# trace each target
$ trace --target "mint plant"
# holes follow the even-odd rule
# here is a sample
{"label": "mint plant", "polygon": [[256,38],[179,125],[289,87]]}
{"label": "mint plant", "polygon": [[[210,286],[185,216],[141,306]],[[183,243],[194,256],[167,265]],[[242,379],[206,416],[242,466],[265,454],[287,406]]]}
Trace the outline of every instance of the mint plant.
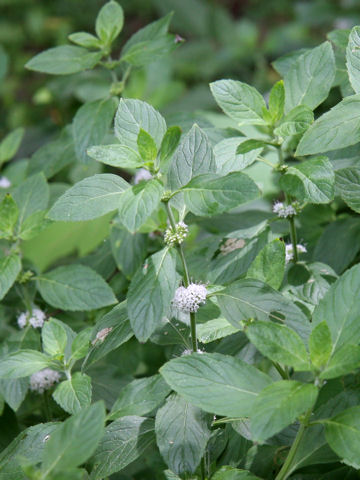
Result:
{"label": "mint plant", "polygon": [[270,91],[268,101],[253,87],[237,80],[218,80],[209,86],[222,113],[197,120],[183,117],[177,126],[144,100],[122,96],[131,72],[178,48],[179,38],[168,33],[169,15],[136,32],[122,47],[119,59],[114,53],[125,20],[121,6],[112,0],[102,7],[95,22],[95,33],[77,32],[68,37],[77,46],[60,46],[38,54],[26,64],[29,69],[55,75],[68,75],[99,67],[109,72],[109,83],[101,98],[83,104],[58,138],[39,148],[30,159],[11,161],[22,142],[23,129],[12,131],[0,144],[1,183],[0,228],[0,292],[3,318],[0,372],[0,403],[3,425],[16,425],[1,433],[0,478],[11,480],[137,478],[222,480],[358,478],[360,439],[360,393],[358,383],[360,363],[360,271],[358,255],[360,189],[357,162],[360,133],[357,107],[359,100],[359,27],[329,33],[329,40],[315,48],[297,51],[273,62],[281,78]]}

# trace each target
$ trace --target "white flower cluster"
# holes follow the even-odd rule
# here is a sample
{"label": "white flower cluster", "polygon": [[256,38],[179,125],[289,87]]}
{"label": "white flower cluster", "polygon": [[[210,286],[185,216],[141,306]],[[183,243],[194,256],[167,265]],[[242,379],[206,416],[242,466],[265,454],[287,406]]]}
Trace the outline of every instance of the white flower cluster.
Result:
{"label": "white flower cluster", "polygon": [[220,246],[220,250],[223,255],[225,255],[233,251],[244,247],[246,243],[244,239],[243,239],[230,238],[225,241],[225,243]]}
{"label": "white flower cluster", "polygon": [[296,207],[295,209],[293,205],[287,205],[287,206],[282,203],[283,202],[278,202],[278,201],[274,203],[273,208],[273,212],[277,214],[279,218],[287,218],[291,216],[293,216],[297,214]]}
{"label": "white flower cluster", "polygon": [[175,225],[175,228],[169,227],[166,231],[164,235],[164,240],[167,245],[172,246],[176,244],[181,244],[185,239],[188,233],[188,227],[185,223],[181,221]]}
{"label": "white flower cluster", "polygon": [[56,383],[60,381],[60,373],[56,371],[49,368],[46,368],[42,370],[31,375],[30,380],[30,390],[40,393],[40,394],[49,389]]}
{"label": "white flower cluster", "polygon": [[[291,244],[286,244],[285,246],[285,250],[286,258],[285,256],[286,263],[290,262],[294,258],[293,245]],[[297,252],[300,253],[306,253],[307,251],[306,247],[304,245],[298,244],[297,245]]]}
{"label": "white flower cluster", "polygon": [[136,171],[134,178],[134,184],[138,184],[141,181],[145,180],[149,180],[153,178],[152,174],[146,169],[144,168],[140,168],[140,169]]}
{"label": "white flower cluster", "polygon": [[205,303],[207,293],[206,286],[202,284],[190,283],[188,287],[181,286],[176,290],[174,298],[172,302],[173,306],[179,310],[185,313],[195,312],[199,309],[200,305]]}
{"label": "white flower cluster", "polygon": [[46,317],[45,313],[40,309],[37,307],[35,305],[33,309],[32,307],[32,312],[27,311],[20,314],[17,319],[18,326],[22,329],[28,325],[30,325],[34,328],[42,328],[43,325]]}
{"label": "white flower cluster", "polygon": [[9,188],[11,186],[11,182],[8,178],[4,176],[0,176],[0,188]]}

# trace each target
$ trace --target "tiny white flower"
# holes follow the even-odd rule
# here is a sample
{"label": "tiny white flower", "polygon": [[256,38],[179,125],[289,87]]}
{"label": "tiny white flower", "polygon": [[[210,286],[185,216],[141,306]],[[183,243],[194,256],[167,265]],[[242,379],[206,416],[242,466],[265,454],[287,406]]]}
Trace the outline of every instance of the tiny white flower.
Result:
{"label": "tiny white flower", "polygon": [[18,325],[21,329],[28,325],[30,325],[34,328],[42,328],[43,325],[46,317],[45,313],[40,309],[38,307],[34,306],[31,313],[29,311],[21,313],[18,317],[17,320]]}
{"label": "tiny white flower", "polygon": [[23,329],[27,324],[27,318],[26,313],[23,312],[18,316],[17,321],[19,328]]}
{"label": "tiny white flower", "polygon": [[297,214],[297,212],[293,205],[287,205],[287,206],[282,203],[283,202],[278,202],[278,201],[274,203],[273,208],[273,212],[277,214],[279,218],[286,218],[290,216],[293,216]]}
{"label": "tiny white flower", "polygon": [[246,243],[244,239],[240,238],[241,239],[232,238],[228,238],[220,247],[221,254],[225,255],[233,251],[244,247]]}
{"label": "tiny white flower", "polygon": [[[292,244],[286,244],[285,247],[285,252],[286,256],[285,257],[286,263],[290,262],[294,257],[293,248]],[[297,251],[299,254],[302,253],[306,253],[307,251],[306,247],[304,245],[298,244],[297,245]]]}
{"label": "tiny white flower", "polygon": [[183,286],[177,288],[174,298],[172,302],[173,306],[179,310],[185,313],[195,312],[199,309],[200,305],[205,303],[207,293],[206,286],[202,284],[190,283],[187,288]]}
{"label": "tiny white flower", "polygon": [[175,225],[175,228],[169,227],[166,231],[164,235],[164,240],[167,245],[172,246],[176,244],[181,244],[185,239],[188,233],[188,227],[185,223],[181,221]]}
{"label": "tiny white flower", "polygon": [[11,182],[8,178],[4,176],[0,176],[0,188],[9,188],[11,186]]}
{"label": "tiny white flower", "polygon": [[30,380],[30,390],[40,393],[42,393],[46,390],[50,389],[54,384],[59,382],[60,378],[60,373],[56,371],[48,368],[42,370],[31,375]]}
{"label": "tiny white flower", "polygon": [[145,180],[149,180],[153,178],[152,174],[146,169],[144,168],[140,168],[140,169],[136,171],[134,178],[134,184],[138,184],[140,181]]}

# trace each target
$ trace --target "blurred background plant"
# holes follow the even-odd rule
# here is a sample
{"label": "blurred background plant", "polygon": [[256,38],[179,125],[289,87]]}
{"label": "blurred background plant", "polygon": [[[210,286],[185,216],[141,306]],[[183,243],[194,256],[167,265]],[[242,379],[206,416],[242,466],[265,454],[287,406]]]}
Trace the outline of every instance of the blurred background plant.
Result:
{"label": "blurred background plant", "polygon": [[[140,98],[152,104],[168,116],[178,111],[181,104],[181,112],[216,108],[207,83],[220,78],[235,78],[251,84],[265,93],[278,77],[270,62],[291,50],[313,46],[323,41],[327,32],[337,28],[350,28],[360,21],[360,4],[355,0],[322,0],[304,1],[282,0],[122,0],[122,5],[126,15],[125,29],[118,43],[119,48],[137,30],[160,16],[173,11],[172,30],[187,41],[169,58],[163,59],[133,73],[123,96]],[[87,72],[54,79],[46,75],[40,75],[24,69],[24,64],[35,54],[48,48],[66,43],[68,35],[75,31],[91,31],[94,17],[104,0],[0,0],[0,99],[1,105],[0,136],[19,126],[26,126],[26,135],[18,156],[29,156],[57,130],[70,122],[81,103],[99,98],[108,84],[108,72]]]}

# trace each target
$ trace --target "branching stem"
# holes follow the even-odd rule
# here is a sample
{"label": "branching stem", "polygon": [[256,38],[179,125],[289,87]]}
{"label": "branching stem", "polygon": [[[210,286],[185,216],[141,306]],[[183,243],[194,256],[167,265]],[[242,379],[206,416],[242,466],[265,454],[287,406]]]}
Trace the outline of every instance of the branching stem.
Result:
{"label": "branching stem", "polygon": [[[183,279],[185,287],[188,287],[190,283],[190,278],[182,244],[178,244],[177,247],[182,263],[183,267]],[[190,324],[191,336],[192,350],[197,353],[198,349],[196,331],[196,315],[194,312],[190,312]],[[163,202],[165,203],[167,212],[171,227],[174,229],[176,228],[176,222],[171,209],[168,202]]]}
{"label": "branching stem", "polygon": [[281,469],[275,479],[276,480],[286,480],[291,473],[290,469],[294,458],[299,446],[307,427],[308,427],[310,417],[312,412],[312,407],[306,413],[303,422],[302,422],[295,438],[294,442],[291,447],[287,457]]}

